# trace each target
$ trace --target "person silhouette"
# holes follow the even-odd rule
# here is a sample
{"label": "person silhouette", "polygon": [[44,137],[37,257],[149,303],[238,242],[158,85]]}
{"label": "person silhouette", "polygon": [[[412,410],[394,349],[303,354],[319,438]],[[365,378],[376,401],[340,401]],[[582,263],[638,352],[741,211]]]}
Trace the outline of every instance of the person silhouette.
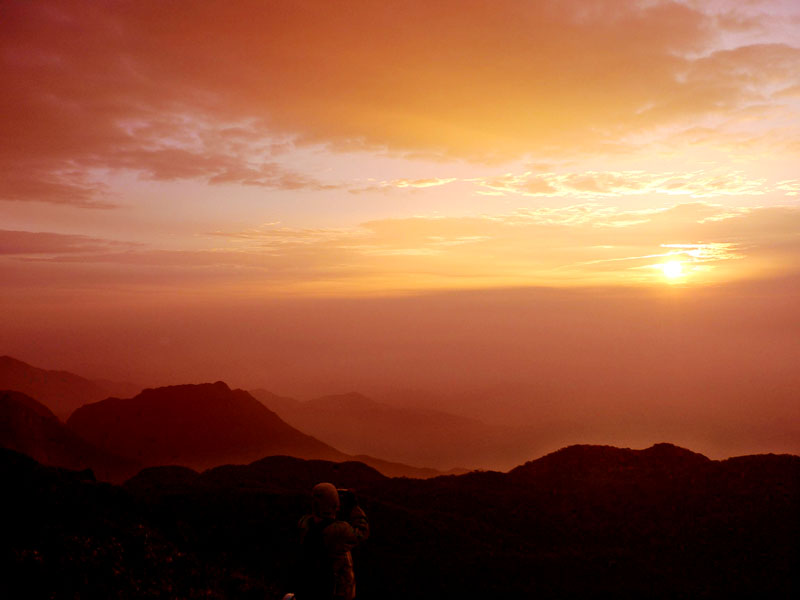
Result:
{"label": "person silhouette", "polygon": [[369,537],[369,524],[353,490],[338,490],[332,483],[318,483],[312,490],[312,512],[299,520],[301,548],[301,559],[295,582],[297,600],[351,600],[355,598],[356,587],[351,550]]}

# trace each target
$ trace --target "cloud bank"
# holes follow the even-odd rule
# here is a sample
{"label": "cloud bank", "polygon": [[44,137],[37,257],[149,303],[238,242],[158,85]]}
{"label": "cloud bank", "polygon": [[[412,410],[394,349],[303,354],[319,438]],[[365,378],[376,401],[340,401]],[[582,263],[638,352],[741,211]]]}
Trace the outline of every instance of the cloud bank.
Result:
{"label": "cloud bank", "polygon": [[[704,129],[714,131],[713,143],[733,151],[754,139],[776,152],[796,152],[797,118],[796,86],[800,72],[800,50],[769,31],[778,26],[769,10],[703,12],[702,5],[671,1],[581,0],[531,2],[466,0],[411,1],[400,4],[360,0],[342,4],[325,1],[196,2],[190,10],[176,10],[154,1],[102,3],[75,0],[62,2],[5,2],[0,33],[0,76],[4,83],[0,137],[11,142],[0,151],[0,199],[32,200],[86,207],[114,204],[103,192],[111,174],[129,170],[143,178],[162,181],[193,179],[214,184],[242,184],[274,189],[327,189],[334,184],[281,161],[285,145],[317,144],[338,152],[378,148],[391,153],[488,161],[529,155],[565,157],[638,151],[657,140],[674,140]],[[547,182],[534,180],[532,190],[547,191]]]}

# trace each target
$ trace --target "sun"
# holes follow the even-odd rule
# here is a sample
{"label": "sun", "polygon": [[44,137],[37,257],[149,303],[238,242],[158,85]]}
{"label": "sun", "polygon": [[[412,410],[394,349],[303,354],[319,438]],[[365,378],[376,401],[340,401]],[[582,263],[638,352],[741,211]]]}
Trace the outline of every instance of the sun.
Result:
{"label": "sun", "polygon": [[666,278],[671,279],[676,279],[680,277],[684,274],[683,269],[681,262],[677,261],[671,261],[660,265]]}

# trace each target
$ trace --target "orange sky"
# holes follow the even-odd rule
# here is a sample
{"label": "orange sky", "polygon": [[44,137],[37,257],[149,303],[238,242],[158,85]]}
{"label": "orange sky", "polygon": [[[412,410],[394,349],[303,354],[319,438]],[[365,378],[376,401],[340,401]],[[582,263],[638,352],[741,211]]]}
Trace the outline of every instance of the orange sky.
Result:
{"label": "orange sky", "polygon": [[[577,294],[575,304],[591,314],[594,294],[620,298],[602,323],[606,340],[629,327],[628,311],[642,292],[689,307],[702,294],[704,306],[762,303],[782,325],[730,338],[743,346],[737,360],[785,387],[790,370],[770,371],[775,364],[800,363],[800,350],[779,332],[797,331],[797,316],[784,299],[797,299],[800,240],[800,6],[792,1],[473,0],[380,2],[278,1],[172,3],[167,2],[7,1],[0,10],[0,276],[3,286],[0,350],[43,366],[77,368],[148,380],[241,378],[244,383],[304,392],[329,386],[446,387],[444,373],[406,382],[369,377],[372,349],[334,378],[321,355],[306,365],[306,381],[263,368],[266,340],[239,322],[242,350],[200,360],[183,345],[159,362],[143,356],[163,340],[198,335],[244,303],[272,324],[279,303],[402,302],[416,315],[430,299],[529,291]],[[317,343],[310,313],[296,312],[294,358]],[[151,332],[125,349],[106,341],[125,319]],[[479,347],[491,338],[502,356],[513,356],[515,325],[504,342],[490,331],[469,339]],[[426,320],[416,339],[424,346],[429,332],[459,340],[459,328]],[[643,319],[638,343],[662,348],[663,326],[648,330]],[[503,307],[487,300],[473,318],[490,323]],[[474,381],[509,379],[513,370],[494,366]],[[395,334],[399,310],[369,331]],[[389,337],[379,346],[387,357],[412,351],[410,342],[395,349]],[[542,307],[551,323],[570,321],[553,302]],[[748,341],[755,335],[768,350],[746,360]],[[787,417],[796,403],[785,400],[770,418]],[[623,385],[625,366],[609,366],[615,386]],[[357,331],[365,303],[345,319]],[[426,358],[448,364],[447,351],[441,348]],[[519,327],[530,327],[524,311],[517,310]],[[706,375],[690,368],[693,386]]]}

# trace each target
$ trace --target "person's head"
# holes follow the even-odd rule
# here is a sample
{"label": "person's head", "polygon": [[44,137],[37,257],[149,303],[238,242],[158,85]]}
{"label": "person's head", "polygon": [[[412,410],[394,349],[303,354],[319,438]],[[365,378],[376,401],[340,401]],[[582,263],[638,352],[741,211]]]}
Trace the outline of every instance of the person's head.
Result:
{"label": "person's head", "polygon": [[340,504],[337,488],[332,483],[319,483],[312,489],[312,512],[315,516],[320,517],[335,518]]}

